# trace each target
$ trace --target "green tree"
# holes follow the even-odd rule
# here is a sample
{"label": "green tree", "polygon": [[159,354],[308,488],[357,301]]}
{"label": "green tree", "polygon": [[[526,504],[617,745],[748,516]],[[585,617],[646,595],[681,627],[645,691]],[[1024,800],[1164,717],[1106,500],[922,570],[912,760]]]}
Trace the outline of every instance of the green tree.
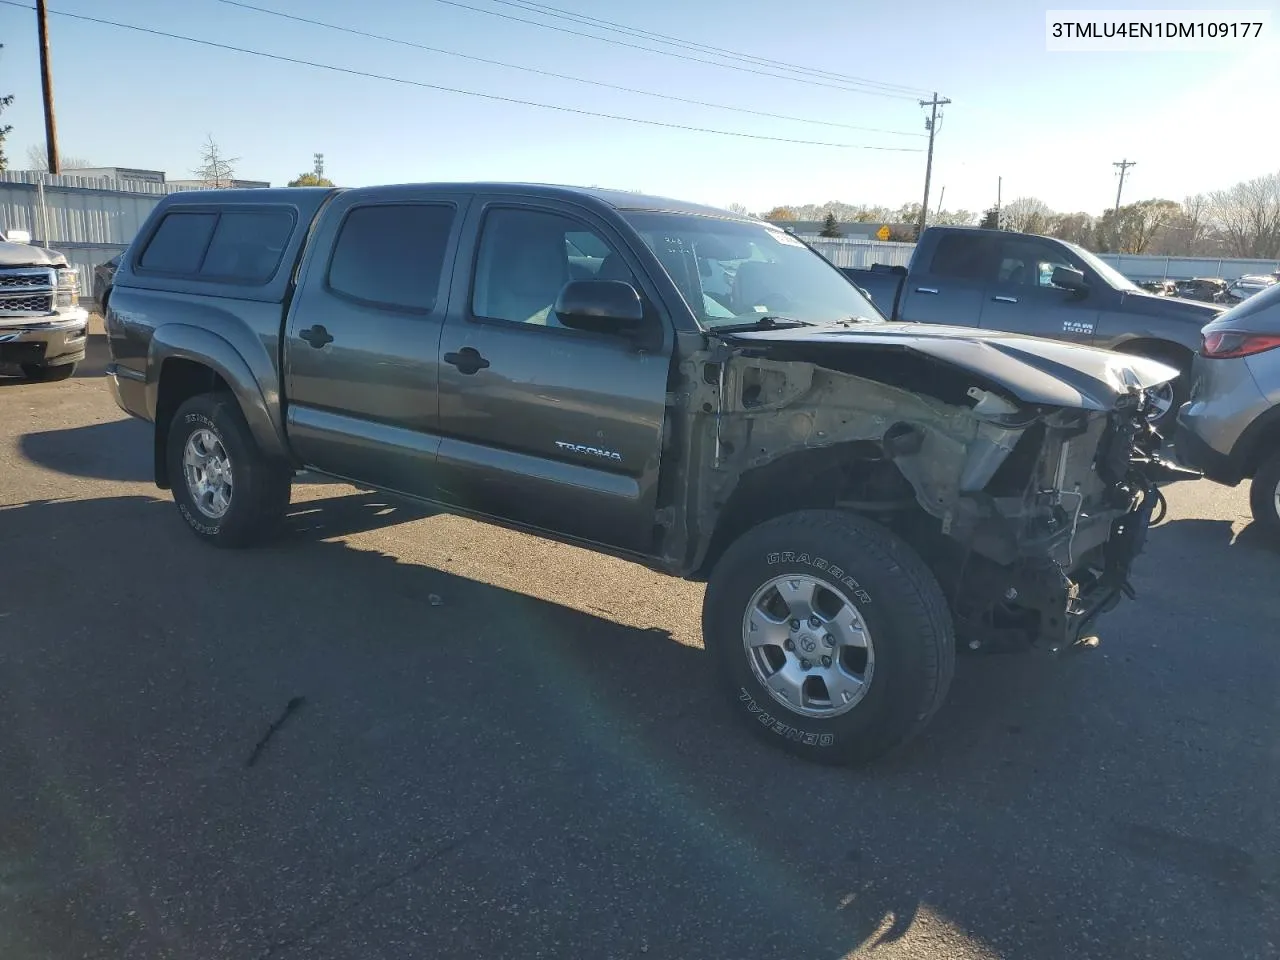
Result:
{"label": "green tree", "polygon": [[[7,169],[7,158],[4,152],[4,144],[8,134],[12,131],[12,125],[4,124],[0,124],[0,171]],[[14,95],[4,95],[0,97],[0,113],[3,113],[4,109],[10,106],[14,100]],[[0,44],[0,50],[3,50],[3,44]]]}
{"label": "green tree", "polygon": [[999,210],[995,206],[985,211],[979,224],[979,227],[985,229],[999,229]]}
{"label": "green tree", "polygon": [[1098,245],[1105,251],[1140,255],[1146,251],[1157,231],[1166,225],[1178,222],[1183,214],[1181,205],[1172,201],[1150,198],[1107,211],[1098,221],[1096,234]]}
{"label": "green tree", "polygon": [[837,238],[842,236],[836,216],[834,212],[828,212],[824,220],[822,228],[820,232],[820,236],[828,238]]}
{"label": "green tree", "polygon": [[310,187],[314,186],[323,187],[335,187],[334,183],[325,177],[320,176],[313,172],[306,172],[301,174],[296,178],[288,182],[288,187]]}

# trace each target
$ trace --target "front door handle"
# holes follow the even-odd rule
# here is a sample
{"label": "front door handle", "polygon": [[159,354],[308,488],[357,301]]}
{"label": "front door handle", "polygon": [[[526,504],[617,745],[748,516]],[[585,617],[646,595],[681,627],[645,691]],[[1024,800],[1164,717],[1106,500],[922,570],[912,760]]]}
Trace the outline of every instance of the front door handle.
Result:
{"label": "front door handle", "polygon": [[317,325],[303,330],[298,334],[301,339],[307,342],[314,348],[319,349],[334,341],[334,339],[323,325]]}
{"label": "front door handle", "polygon": [[453,365],[463,374],[470,375],[490,366],[489,361],[480,355],[478,351],[471,347],[464,347],[461,351],[446,353],[443,357],[444,362]]}
{"label": "front door handle", "polygon": [[924,294],[937,295],[940,291],[936,288],[926,287],[917,287],[914,292]]}
{"label": "front door handle", "polygon": [[1017,297],[998,295],[992,298],[994,302],[1010,303],[1015,304],[1019,302]]}

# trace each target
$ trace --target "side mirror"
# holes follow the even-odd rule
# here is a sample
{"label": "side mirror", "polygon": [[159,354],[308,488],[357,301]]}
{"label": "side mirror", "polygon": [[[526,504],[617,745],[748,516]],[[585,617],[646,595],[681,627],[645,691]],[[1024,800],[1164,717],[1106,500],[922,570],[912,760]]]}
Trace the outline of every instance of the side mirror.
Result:
{"label": "side mirror", "polygon": [[605,333],[633,333],[644,321],[644,307],[638,293],[630,283],[617,280],[583,279],[569,281],[561,290],[554,305],[554,312],[561,323],[570,328]]}
{"label": "side mirror", "polygon": [[1069,290],[1075,293],[1083,293],[1089,288],[1083,272],[1069,267],[1057,266],[1052,270],[1051,281],[1053,285]]}

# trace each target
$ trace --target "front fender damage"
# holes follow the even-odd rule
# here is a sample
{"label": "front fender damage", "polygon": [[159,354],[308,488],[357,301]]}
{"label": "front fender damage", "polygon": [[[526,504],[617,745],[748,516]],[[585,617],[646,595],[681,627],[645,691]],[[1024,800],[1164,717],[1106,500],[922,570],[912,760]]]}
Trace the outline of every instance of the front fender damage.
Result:
{"label": "front fender damage", "polygon": [[703,435],[709,456],[688,458],[685,462],[709,464],[690,477],[688,507],[703,550],[713,539],[707,531],[736,530],[734,513],[763,494],[772,513],[820,505],[822,501],[873,514],[909,540],[925,558],[947,591],[962,640],[973,648],[1026,639],[1056,650],[1074,642],[1128,590],[1129,565],[1140,550],[1159,494],[1142,472],[1159,442],[1141,415],[1142,394],[1136,390],[1115,412],[1036,406],[1020,402],[979,376],[932,362],[876,370],[770,357],[724,347],[701,358],[689,409],[704,413],[690,433]]}

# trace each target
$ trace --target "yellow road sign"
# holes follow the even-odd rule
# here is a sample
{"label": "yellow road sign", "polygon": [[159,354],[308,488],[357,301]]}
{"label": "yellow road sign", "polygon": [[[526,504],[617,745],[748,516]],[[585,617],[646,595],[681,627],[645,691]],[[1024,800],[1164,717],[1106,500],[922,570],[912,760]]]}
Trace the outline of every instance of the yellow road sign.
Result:
{"label": "yellow road sign", "polygon": [[887,241],[891,234],[889,227],[886,225],[882,225],[876,234],[877,238],[881,241]]}

